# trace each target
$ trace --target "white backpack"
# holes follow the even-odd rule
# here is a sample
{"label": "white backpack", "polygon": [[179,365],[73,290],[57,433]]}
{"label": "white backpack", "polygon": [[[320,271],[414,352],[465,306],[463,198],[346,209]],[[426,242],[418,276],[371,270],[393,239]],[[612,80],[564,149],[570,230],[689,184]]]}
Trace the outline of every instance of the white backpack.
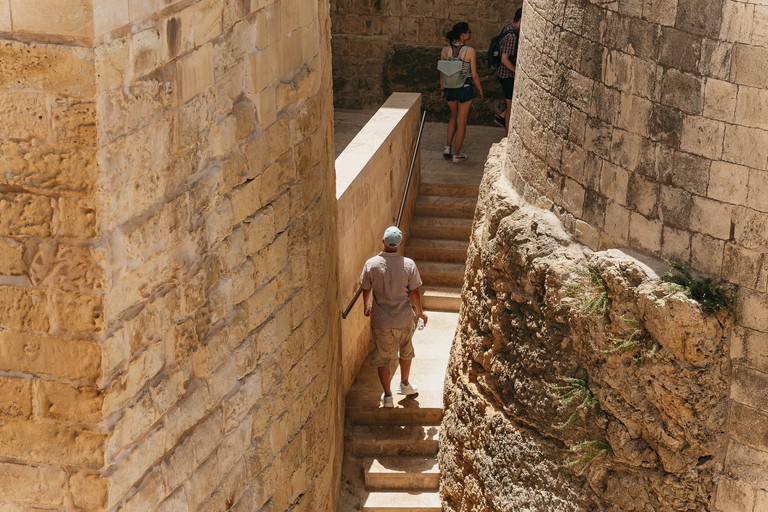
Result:
{"label": "white backpack", "polygon": [[442,82],[444,88],[461,88],[464,84],[466,77],[462,72],[464,61],[461,60],[462,52],[467,48],[464,45],[459,51],[458,57],[453,57],[452,52],[447,56],[445,60],[439,60],[437,67],[442,74]]}

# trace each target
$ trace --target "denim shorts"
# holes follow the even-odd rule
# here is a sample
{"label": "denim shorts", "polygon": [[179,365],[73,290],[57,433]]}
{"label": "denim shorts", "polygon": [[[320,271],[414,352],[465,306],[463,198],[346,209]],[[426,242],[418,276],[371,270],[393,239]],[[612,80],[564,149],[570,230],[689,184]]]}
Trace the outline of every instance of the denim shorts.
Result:
{"label": "denim shorts", "polygon": [[446,101],[457,101],[461,103],[471,101],[474,97],[474,93],[471,78],[467,78],[463,86],[459,88],[445,88],[445,95]]}

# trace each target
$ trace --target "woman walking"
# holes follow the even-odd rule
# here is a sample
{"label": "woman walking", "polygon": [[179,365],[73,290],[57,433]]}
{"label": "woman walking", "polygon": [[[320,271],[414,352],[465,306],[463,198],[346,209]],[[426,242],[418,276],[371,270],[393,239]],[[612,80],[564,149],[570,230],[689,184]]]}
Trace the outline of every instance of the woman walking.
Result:
{"label": "woman walking", "polygon": [[[483,99],[483,92],[476,66],[476,53],[474,48],[467,46],[466,42],[471,38],[471,31],[467,22],[461,22],[454,25],[452,29],[446,35],[449,45],[443,48],[441,54],[441,61],[458,59],[462,61],[460,74],[465,79],[457,86],[449,87],[452,83],[445,74],[441,73],[440,83],[441,87],[441,97],[446,100],[451,111],[447,132],[447,140],[444,150],[444,156],[448,158],[452,157],[453,164],[467,159],[467,155],[460,152],[466,133],[466,127],[469,110],[474,94],[472,85],[473,81],[477,89],[479,98]],[[455,144],[454,149],[451,153],[451,143]]]}

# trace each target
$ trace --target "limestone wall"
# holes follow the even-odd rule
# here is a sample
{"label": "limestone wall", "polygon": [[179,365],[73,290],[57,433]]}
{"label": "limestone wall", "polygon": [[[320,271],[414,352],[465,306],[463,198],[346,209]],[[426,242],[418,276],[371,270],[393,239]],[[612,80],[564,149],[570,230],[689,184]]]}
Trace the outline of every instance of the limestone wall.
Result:
{"label": "limestone wall", "polygon": [[[381,238],[386,228],[396,223],[421,121],[421,95],[412,93],[394,93],[376,113],[336,159],[338,212],[340,307],[345,310],[359,287],[359,278],[365,261],[382,250]],[[344,391],[349,389],[369,351],[370,321],[363,316],[362,295],[342,323],[341,330]],[[418,192],[421,159],[417,156],[401,223],[405,243]]]}
{"label": "limestone wall", "polygon": [[768,211],[763,194],[768,173],[768,126],[766,122],[768,39],[768,8],[761,3],[715,0],[703,3],[686,0],[598,2],[533,0],[525,3],[518,76],[506,174],[528,202],[553,210],[578,240],[594,249],[628,247],[671,261],[677,261],[710,277],[738,285],[738,322],[729,345],[732,360],[729,435],[726,472],[716,506],[722,510],[750,510],[768,473],[752,470],[756,460],[764,460],[768,445],[755,434],[755,425],[766,426],[768,405],[748,390],[762,387],[768,376],[763,362],[768,325],[768,262],[764,254],[768,241]]}
{"label": "limestone wall", "polygon": [[595,252],[574,240],[554,214],[525,203],[503,174],[504,146],[496,145],[486,166],[469,250],[460,318],[447,372],[439,456],[443,505],[446,511],[485,510],[527,510],[531,512],[579,512],[593,509],[611,512],[728,510],[756,512],[765,510],[767,495],[759,482],[765,461],[752,448],[732,442],[738,431],[765,432],[763,425],[742,417],[743,429],[734,428],[734,402],[728,399],[729,378],[728,333],[734,319],[726,314],[708,315],[678,288],[660,280],[667,267],[663,262],[618,249]]}
{"label": "limestone wall", "polygon": [[340,467],[341,406],[337,260],[330,77],[329,20],[326,3],[307,0],[222,0],[137,2],[126,0],[61,1],[0,0],[0,303],[0,507],[3,511],[72,510],[174,511],[213,510],[333,510]]}
{"label": "limestone wall", "polygon": [[485,56],[492,37],[500,32],[503,25],[511,22],[522,1],[500,2],[461,0],[448,2],[440,0],[334,0],[331,4],[332,26],[334,101],[338,108],[370,109],[379,107],[392,91],[422,92],[429,120],[447,120],[450,113],[444,100],[440,99],[437,65],[441,47],[446,44],[445,35],[456,22],[468,22],[473,33],[469,44],[480,52],[478,68],[487,100],[474,100],[469,119],[474,123],[491,123],[490,112],[496,112],[504,108],[503,95],[494,76],[488,72]]}

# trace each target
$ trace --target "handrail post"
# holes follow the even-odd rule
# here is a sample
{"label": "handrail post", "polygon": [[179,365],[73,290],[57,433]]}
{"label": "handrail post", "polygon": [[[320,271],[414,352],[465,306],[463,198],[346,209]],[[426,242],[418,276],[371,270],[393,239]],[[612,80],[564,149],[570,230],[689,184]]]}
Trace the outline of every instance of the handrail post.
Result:
{"label": "handrail post", "polygon": [[[422,116],[419,130],[409,170],[398,215],[396,225],[399,229],[404,210],[414,168],[420,145],[421,138],[425,122],[426,110]],[[363,291],[359,286],[356,292],[349,304],[342,313],[342,319],[346,319],[349,313]]]}

